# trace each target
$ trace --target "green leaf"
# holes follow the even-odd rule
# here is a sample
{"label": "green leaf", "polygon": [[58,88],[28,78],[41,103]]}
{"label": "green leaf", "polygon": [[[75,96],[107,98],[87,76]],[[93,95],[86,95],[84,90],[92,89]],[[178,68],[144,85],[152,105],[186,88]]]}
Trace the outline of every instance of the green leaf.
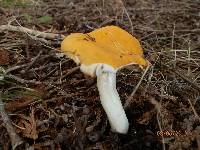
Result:
{"label": "green leaf", "polygon": [[39,23],[44,24],[51,24],[53,19],[51,16],[43,16],[39,18],[38,19]]}
{"label": "green leaf", "polygon": [[0,6],[7,8],[20,7],[24,7],[24,8],[30,5],[30,2],[29,1],[15,0],[0,0]]}

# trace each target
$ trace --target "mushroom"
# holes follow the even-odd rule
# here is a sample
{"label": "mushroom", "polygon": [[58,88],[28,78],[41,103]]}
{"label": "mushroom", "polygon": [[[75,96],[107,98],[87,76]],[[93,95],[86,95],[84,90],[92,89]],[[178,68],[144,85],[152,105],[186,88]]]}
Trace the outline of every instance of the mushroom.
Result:
{"label": "mushroom", "polygon": [[101,103],[106,113],[113,132],[124,134],[128,133],[129,123],[124,110],[118,93],[116,89],[116,72],[124,66],[132,64],[137,64],[142,67],[147,66],[147,62],[144,58],[142,49],[140,45],[139,41],[130,34],[124,30],[116,26],[107,26],[95,30],[89,33],[74,33],[69,35],[62,41],[61,46],[61,50],[69,57],[74,60],[76,64],[80,64],[80,69],[83,73],[92,77],[97,77],[97,87],[99,92],[100,98]]}

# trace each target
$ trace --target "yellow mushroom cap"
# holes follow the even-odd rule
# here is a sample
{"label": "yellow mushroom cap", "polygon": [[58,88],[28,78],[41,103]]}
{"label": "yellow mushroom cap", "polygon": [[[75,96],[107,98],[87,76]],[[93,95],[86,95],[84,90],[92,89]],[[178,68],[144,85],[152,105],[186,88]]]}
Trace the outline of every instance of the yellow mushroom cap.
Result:
{"label": "yellow mushroom cap", "polygon": [[116,26],[107,26],[95,30],[89,33],[84,34],[82,33],[75,33],[71,34],[64,39],[61,44],[61,50],[71,58],[78,64],[80,63],[86,66],[89,66],[95,64],[106,64],[113,67],[113,68],[117,70],[117,69],[127,65],[130,64],[137,64],[141,66],[147,66],[147,62],[144,58],[143,55],[143,51],[140,44],[138,40],[130,34],[124,30]]}

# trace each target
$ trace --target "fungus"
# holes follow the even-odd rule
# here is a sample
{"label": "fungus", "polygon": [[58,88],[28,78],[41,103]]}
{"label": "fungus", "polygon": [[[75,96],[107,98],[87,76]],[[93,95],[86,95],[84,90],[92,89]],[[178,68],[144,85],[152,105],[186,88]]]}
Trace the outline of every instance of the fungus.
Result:
{"label": "fungus", "polygon": [[69,57],[74,60],[76,64],[80,64],[80,69],[83,73],[88,75],[92,77],[97,77],[97,87],[99,92],[100,98],[101,103],[106,113],[113,132],[124,134],[128,133],[129,123],[124,110],[118,93],[116,89],[116,72],[124,66],[132,64],[138,64],[140,67],[147,66],[147,62],[143,56],[143,51],[138,40],[130,34],[124,30],[116,26],[106,26],[85,34],[81,33],[75,33],[71,34],[64,39],[61,44],[61,50]]}

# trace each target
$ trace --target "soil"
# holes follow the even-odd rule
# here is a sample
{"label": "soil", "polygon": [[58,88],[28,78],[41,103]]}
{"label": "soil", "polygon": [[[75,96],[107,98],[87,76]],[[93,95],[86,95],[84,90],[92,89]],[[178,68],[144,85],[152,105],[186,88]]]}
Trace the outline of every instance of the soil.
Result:
{"label": "soil", "polygon": [[[118,0],[105,1],[101,0],[60,0],[56,1],[50,0],[39,1],[17,0],[0,0],[0,25],[10,25],[21,26],[41,31],[68,35],[75,32],[85,33],[104,26],[113,25],[119,26],[138,38],[143,48],[145,58],[152,64],[135,94],[131,98],[131,102],[125,110],[131,125],[128,132],[125,136],[111,132],[108,120],[99,100],[99,96],[96,84],[96,79],[85,76],[79,69],[73,61],[60,53],[60,39],[50,40],[34,38],[28,34],[20,32],[0,31],[0,97],[4,104],[6,113],[9,117],[13,128],[24,144],[17,145],[16,149],[36,149],[77,150],[81,149],[88,150],[159,150],[164,149],[175,150],[179,149],[186,150],[195,150],[200,149],[200,38],[200,0],[145,1],[128,0],[124,1]],[[117,73],[117,90],[124,105],[141,78],[144,71],[137,66],[130,66],[124,68]],[[0,121],[0,150],[12,149],[12,140],[2,117]]]}

